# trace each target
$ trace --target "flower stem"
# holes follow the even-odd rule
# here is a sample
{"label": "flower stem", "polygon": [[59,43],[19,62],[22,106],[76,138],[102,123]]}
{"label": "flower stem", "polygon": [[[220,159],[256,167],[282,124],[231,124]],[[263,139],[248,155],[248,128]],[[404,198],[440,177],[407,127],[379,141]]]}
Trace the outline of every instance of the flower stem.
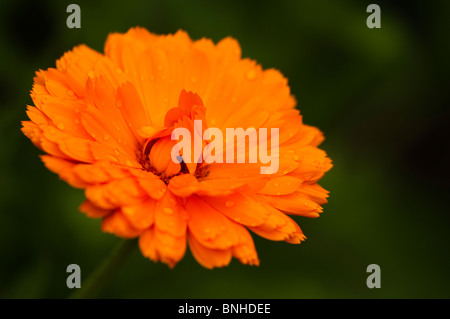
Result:
{"label": "flower stem", "polygon": [[137,245],[137,239],[133,239],[129,240],[121,240],[112,252],[82,284],[80,289],[78,289],[70,295],[69,299],[83,299],[96,298],[109,282],[113,276],[120,268],[130,254]]}

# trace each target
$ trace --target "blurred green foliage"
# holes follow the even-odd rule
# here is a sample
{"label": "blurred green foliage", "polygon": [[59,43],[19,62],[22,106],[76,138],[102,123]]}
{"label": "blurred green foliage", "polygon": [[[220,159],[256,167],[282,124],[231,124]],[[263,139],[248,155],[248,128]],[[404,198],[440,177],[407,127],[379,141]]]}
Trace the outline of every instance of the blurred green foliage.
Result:
{"label": "blurred green foliage", "polygon": [[[46,169],[37,156],[41,154],[20,131],[20,121],[26,119],[25,106],[32,103],[29,95],[35,70],[51,67],[64,52],[81,42],[101,52],[108,33],[115,31],[124,32],[134,25],[142,26],[156,33],[170,33],[183,28],[195,39],[207,37],[217,41],[226,36],[233,36],[241,43],[243,56],[257,60],[264,68],[275,67],[286,75],[306,123],[317,126],[325,133],[326,139],[322,146],[333,160],[335,166],[320,183],[332,193],[321,217],[317,219],[295,218],[309,239],[300,246],[254,238],[261,261],[261,267],[244,266],[235,261],[225,269],[206,270],[197,264],[190,253],[172,270],[143,258],[137,248],[102,296],[114,298],[449,298],[449,211],[444,201],[449,190],[449,53],[448,21],[450,1],[376,1],[381,7],[382,29],[367,29],[366,24],[368,1],[223,1],[76,1],[81,7],[81,29],[67,29],[66,24],[68,1],[3,1],[0,5],[0,150],[0,298],[64,298],[72,292],[66,287],[66,266],[72,263],[80,264],[84,279],[114,247],[118,239],[100,231],[100,222],[86,217],[77,210],[84,196],[82,191],[71,188]],[[366,284],[366,266],[372,263],[381,265],[381,289],[367,289]]]}

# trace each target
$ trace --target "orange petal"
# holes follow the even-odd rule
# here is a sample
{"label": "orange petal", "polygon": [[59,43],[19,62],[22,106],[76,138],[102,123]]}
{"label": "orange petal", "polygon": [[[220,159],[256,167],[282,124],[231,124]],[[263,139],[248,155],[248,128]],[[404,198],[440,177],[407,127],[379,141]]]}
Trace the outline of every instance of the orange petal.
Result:
{"label": "orange petal", "polygon": [[203,197],[204,201],[223,214],[235,222],[248,226],[255,226],[262,225],[271,213],[259,202],[246,195],[238,193],[235,193],[231,195],[220,197]]}
{"label": "orange petal", "polygon": [[301,186],[298,190],[298,192],[307,196],[312,200],[317,203],[319,204],[323,204],[327,203],[327,199],[329,196],[329,191],[326,190],[316,183],[308,184],[310,183],[305,183],[301,185]]}
{"label": "orange petal", "polygon": [[278,241],[282,240],[291,243],[299,243],[306,238],[303,234],[299,226],[290,218],[286,215],[280,212],[276,209],[268,205],[266,205],[267,210],[269,210],[270,214],[266,221],[262,225],[254,227],[249,227],[250,231],[251,230],[260,236],[271,240]]}
{"label": "orange petal", "polygon": [[182,206],[178,203],[176,198],[169,192],[167,192],[162,199],[157,202],[155,209],[155,228],[170,234],[177,237],[182,236],[186,233],[187,223],[186,221],[187,217],[185,212]]}
{"label": "orange petal", "polygon": [[102,227],[102,231],[106,232],[111,233],[119,237],[126,238],[133,238],[139,235],[142,231],[133,227],[127,219],[122,213],[121,211],[116,211],[103,219],[101,227]]}
{"label": "orange petal", "polygon": [[215,267],[223,267],[229,264],[231,260],[232,256],[231,249],[220,250],[218,249],[211,249],[204,246],[190,233],[188,235],[188,240],[190,249],[194,257],[200,264],[206,268],[211,269]]}
{"label": "orange petal", "polygon": [[279,177],[271,178],[264,187],[258,192],[262,194],[273,195],[283,195],[292,193],[296,191],[300,187],[302,183],[301,179],[290,176],[283,176]]}
{"label": "orange petal", "polygon": [[307,217],[313,218],[318,217],[323,210],[321,206],[315,202],[311,200],[308,196],[299,192],[295,192],[290,194],[278,196],[264,195],[256,195],[256,197],[274,207],[291,214]]}
{"label": "orange petal", "polygon": [[185,253],[186,247],[186,235],[176,237],[161,231],[153,227],[146,230],[140,235],[139,242],[140,249],[143,255],[156,262],[161,261],[167,264],[172,268],[181,260]]}
{"label": "orange petal", "polygon": [[332,167],[331,160],[327,157],[325,152],[322,150],[312,146],[307,146],[294,150],[292,150],[291,155],[294,160],[300,164],[297,168],[290,173],[290,175],[300,178],[306,181],[312,181],[314,182],[318,180]]}
{"label": "orange petal", "polygon": [[259,261],[256,250],[254,245],[253,240],[249,232],[243,227],[235,227],[235,231],[237,232],[239,239],[239,244],[232,247],[232,252],[233,256],[237,258],[241,263],[251,265],[259,265]]}
{"label": "orange petal", "polygon": [[189,230],[203,246],[214,249],[226,249],[239,243],[239,238],[235,228],[243,227],[234,223],[198,197],[194,196],[188,198],[185,205],[189,218],[188,224]]}
{"label": "orange petal", "polygon": [[81,206],[78,208],[89,217],[94,218],[101,218],[106,216],[112,213],[114,211],[112,210],[108,210],[100,208],[96,206],[91,202],[89,200],[85,200]]}
{"label": "orange petal", "polygon": [[134,228],[139,229],[144,229],[148,228],[153,225],[155,218],[155,212],[156,200],[150,199],[142,203],[134,206],[125,206],[121,209],[124,215],[130,222]]}

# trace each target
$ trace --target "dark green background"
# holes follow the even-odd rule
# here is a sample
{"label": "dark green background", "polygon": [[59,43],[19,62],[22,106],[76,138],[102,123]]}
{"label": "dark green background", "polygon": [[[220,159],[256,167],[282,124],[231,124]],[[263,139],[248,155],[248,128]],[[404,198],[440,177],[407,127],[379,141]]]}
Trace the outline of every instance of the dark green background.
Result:
{"label": "dark green background", "polygon": [[[157,33],[169,33],[183,28],[195,39],[206,36],[216,41],[230,35],[239,40],[244,56],[255,59],[266,68],[275,67],[286,75],[307,124],[318,126],[325,134],[326,140],[322,146],[333,160],[335,166],[320,183],[332,193],[321,217],[317,219],[295,218],[309,239],[300,246],[254,238],[261,261],[261,267],[243,266],[235,260],[225,269],[206,270],[197,264],[190,253],[172,270],[143,258],[137,248],[101,297],[121,298],[450,298],[449,212],[447,200],[449,188],[449,29],[450,1],[378,1],[382,11],[382,29],[367,29],[366,24],[368,1],[233,1],[229,2],[197,1],[108,1],[76,1],[81,7],[82,29],[67,29],[66,24],[68,1],[2,1],[0,7],[0,227],[0,298],[64,298],[72,292],[66,287],[66,265],[73,263],[80,264],[84,279],[120,240],[99,230],[100,222],[86,217],[77,210],[83,199],[83,191],[71,188],[46,169],[37,156],[41,154],[20,131],[20,121],[26,119],[25,111],[35,70],[51,67],[64,52],[82,42],[101,52],[108,32],[124,31],[137,24]],[[381,289],[368,289],[366,267],[373,262],[381,267]]]}

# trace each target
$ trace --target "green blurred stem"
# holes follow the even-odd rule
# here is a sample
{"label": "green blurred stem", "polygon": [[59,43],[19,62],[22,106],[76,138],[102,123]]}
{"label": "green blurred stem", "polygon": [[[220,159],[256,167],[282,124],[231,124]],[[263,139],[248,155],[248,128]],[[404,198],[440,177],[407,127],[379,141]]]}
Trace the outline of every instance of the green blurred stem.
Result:
{"label": "green blurred stem", "polygon": [[82,283],[81,288],[78,289],[68,298],[73,299],[82,299],[95,298],[107,285],[115,274],[120,268],[133,250],[137,245],[137,239],[133,239],[129,240],[122,240],[115,248],[112,252],[97,268],[90,276],[87,280]]}

